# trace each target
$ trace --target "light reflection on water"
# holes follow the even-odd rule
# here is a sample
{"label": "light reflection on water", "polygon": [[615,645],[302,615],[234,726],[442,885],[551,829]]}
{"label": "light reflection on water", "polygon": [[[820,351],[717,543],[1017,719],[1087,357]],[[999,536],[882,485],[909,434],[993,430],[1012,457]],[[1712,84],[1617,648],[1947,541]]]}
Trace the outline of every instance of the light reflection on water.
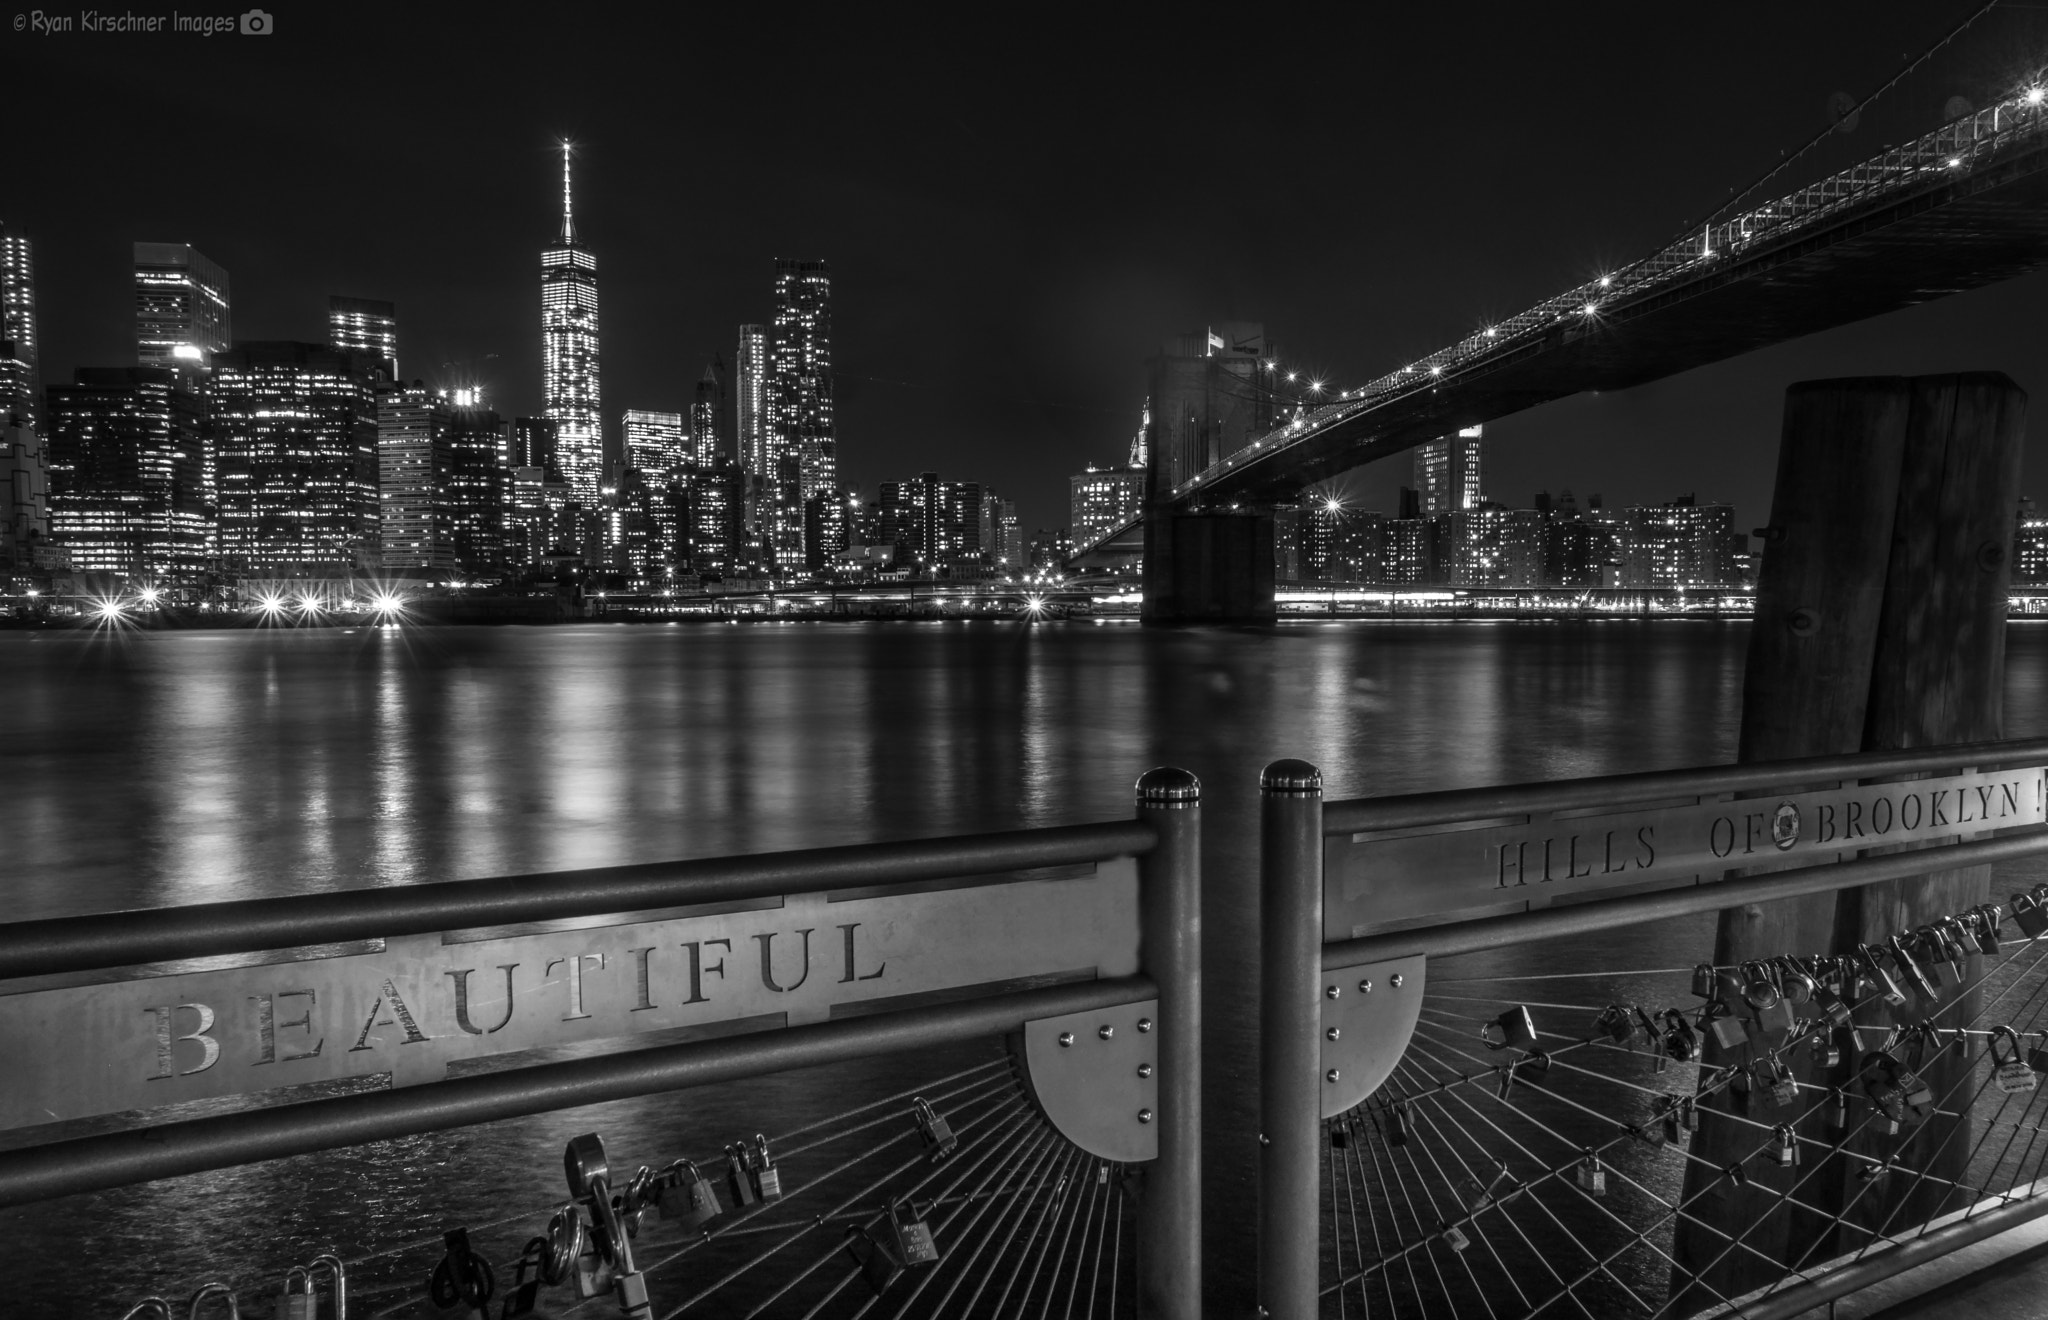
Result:
{"label": "light reflection on water", "polygon": [[[1214,1305],[1247,1309],[1248,1268],[1231,1207],[1249,1208],[1256,774],[1269,759],[1299,755],[1321,764],[1333,797],[1709,763],[1733,757],[1746,625],[1630,622],[1593,624],[1329,624],[1261,631],[1149,632],[1126,626],[923,624],[329,630],[131,635],[0,634],[9,699],[0,710],[0,883],[7,919],[1103,819],[1126,814],[1133,778],[1150,764],[1185,765],[1205,784],[1207,1099],[1216,1138],[1207,1156]],[[509,1122],[0,1213],[0,1240],[12,1246],[9,1315],[64,1316],[121,1305],[151,1289],[180,1296],[206,1276],[271,1286],[286,1262],[332,1248],[349,1257],[557,1200],[562,1141],[595,1128],[627,1167],[761,1126],[785,1127],[994,1054],[992,1045]],[[2048,730],[2048,629],[2013,629],[2007,732]],[[1589,946],[1583,956],[1623,967],[1691,963],[1710,922]],[[399,1273],[411,1279],[433,1253],[423,1246]]]}

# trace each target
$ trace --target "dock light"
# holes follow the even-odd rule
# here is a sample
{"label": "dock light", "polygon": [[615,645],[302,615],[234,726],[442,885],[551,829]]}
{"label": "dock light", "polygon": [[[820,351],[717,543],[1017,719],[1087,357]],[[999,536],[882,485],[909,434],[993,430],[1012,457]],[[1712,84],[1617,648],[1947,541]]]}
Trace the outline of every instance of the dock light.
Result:
{"label": "dock light", "polygon": [[1955,168],[1959,166],[1960,162],[1959,158],[1952,157],[1947,162],[1947,166],[1950,168]]}
{"label": "dock light", "polygon": [[2037,86],[2028,89],[2023,97],[2028,105],[2040,105],[2048,94],[2043,88]]}
{"label": "dock light", "polygon": [[118,601],[104,599],[96,602],[96,613],[101,620],[110,621],[116,620],[122,617],[122,610]]}
{"label": "dock light", "polygon": [[140,594],[142,600],[146,603],[153,604],[157,602],[161,594],[160,590],[153,586],[142,588]]}
{"label": "dock light", "polygon": [[266,614],[276,614],[284,608],[284,603],[281,597],[274,595],[270,595],[259,598],[259,606]]}
{"label": "dock light", "polygon": [[298,603],[301,610],[308,614],[318,613],[320,603],[312,596],[302,596]]}
{"label": "dock light", "polygon": [[400,613],[403,609],[403,600],[395,594],[386,592],[375,595],[371,601],[372,609],[378,614],[386,617]]}

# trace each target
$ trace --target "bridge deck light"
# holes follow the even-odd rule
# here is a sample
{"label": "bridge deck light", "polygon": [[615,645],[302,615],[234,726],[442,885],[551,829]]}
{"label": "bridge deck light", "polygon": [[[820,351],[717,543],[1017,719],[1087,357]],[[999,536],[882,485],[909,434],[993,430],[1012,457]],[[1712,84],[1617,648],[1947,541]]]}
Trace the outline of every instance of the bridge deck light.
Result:
{"label": "bridge deck light", "polygon": [[1610,287],[1612,283],[1612,275],[1603,275],[1599,280],[1600,287],[1605,288]]}
{"label": "bridge deck light", "polygon": [[1593,316],[1596,312],[1596,306],[1592,303],[1587,303],[1582,308],[1582,313],[1587,316]]}
{"label": "bridge deck light", "polygon": [[1959,166],[1960,162],[1959,158],[1952,157],[1947,162],[1947,166],[1950,168],[1955,168]]}
{"label": "bridge deck light", "polygon": [[1435,365],[1430,368],[1430,374],[1433,376],[1441,376],[1443,368],[1439,365]]}
{"label": "bridge deck light", "polygon": [[2028,89],[2023,97],[2028,105],[2041,105],[2044,99],[2048,97],[2048,92],[2041,87],[2036,86]]}

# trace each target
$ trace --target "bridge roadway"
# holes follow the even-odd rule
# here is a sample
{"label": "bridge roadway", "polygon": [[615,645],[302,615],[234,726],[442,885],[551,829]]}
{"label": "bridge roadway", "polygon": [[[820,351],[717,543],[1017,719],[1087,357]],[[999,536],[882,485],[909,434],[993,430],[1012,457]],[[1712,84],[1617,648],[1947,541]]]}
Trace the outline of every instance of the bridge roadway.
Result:
{"label": "bridge roadway", "polygon": [[[1293,500],[1305,486],[1452,432],[1585,391],[1623,389],[1777,343],[2024,274],[2048,258],[2048,97],[2036,87],[1793,193],[1711,224],[1603,279],[1587,283],[1375,381],[1352,400],[1325,405],[1272,431],[1167,493],[1164,502],[1178,510]],[[1104,536],[1075,557],[1142,549],[1138,521]]]}

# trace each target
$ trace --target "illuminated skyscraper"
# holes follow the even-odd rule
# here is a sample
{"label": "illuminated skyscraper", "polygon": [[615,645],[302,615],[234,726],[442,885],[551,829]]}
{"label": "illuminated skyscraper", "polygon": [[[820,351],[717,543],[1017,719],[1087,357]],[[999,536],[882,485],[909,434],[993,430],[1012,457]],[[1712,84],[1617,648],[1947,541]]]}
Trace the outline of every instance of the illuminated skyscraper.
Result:
{"label": "illuminated skyscraper", "polygon": [[133,246],[136,287],[136,325],[138,364],[146,367],[205,368],[214,354],[226,350],[232,341],[228,273],[187,244],[137,242]]}
{"label": "illuminated skyscraper", "polygon": [[574,501],[588,510],[596,509],[603,466],[603,448],[600,415],[598,301],[595,257],[576,238],[571,205],[569,144],[563,143],[563,213],[558,239],[542,253],[544,414],[557,423],[557,459]]}
{"label": "illuminated skyscraper", "polygon": [[745,536],[750,548],[762,546],[769,518],[768,481],[772,473],[768,408],[768,333],[765,325],[747,324],[740,325],[737,361],[737,460],[744,474],[743,517]]}
{"label": "illuminated skyscraper", "polygon": [[650,487],[662,487],[675,478],[680,467],[691,460],[690,444],[685,435],[683,415],[671,412],[628,410],[623,414],[623,430],[627,466],[640,471]]}
{"label": "illuminated skyscraper", "polygon": [[210,528],[202,484],[201,406],[197,395],[180,387],[177,372],[161,368],[78,369],[73,384],[48,389],[50,434],[45,445],[50,471],[50,523],[72,569],[144,575],[192,575],[204,568]]}
{"label": "illuminated skyscraper", "polygon": [[1483,427],[1476,425],[1418,447],[1414,452],[1415,487],[1420,493],[1420,515],[1425,519],[1433,519],[1455,511],[1477,508],[1483,499],[1482,474]]}
{"label": "illuminated skyscraper", "polygon": [[218,457],[221,553],[244,571],[261,575],[306,574],[325,577],[380,566],[378,428],[371,383],[374,365],[366,354],[319,345],[281,341],[241,343],[215,355],[208,397]]}
{"label": "illuminated skyscraper", "polygon": [[386,301],[330,296],[329,305],[330,341],[335,347],[362,350],[377,358],[385,376],[394,381],[398,380],[396,350],[396,318],[394,305]]}
{"label": "illuminated skyscraper", "polygon": [[39,340],[34,295],[33,248],[28,237],[0,222],[0,425],[17,418],[18,424],[41,430],[42,394],[39,373]]}
{"label": "illuminated skyscraper", "polygon": [[837,480],[831,353],[830,277],[825,261],[776,259],[776,307],[770,349],[769,394],[774,498],[773,557],[778,570],[801,571],[806,563],[803,527],[803,503],[818,492],[832,490]]}
{"label": "illuminated skyscraper", "polygon": [[722,358],[714,357],[695,387],[690,417],[690,461],[701,467],[710,467],[726,455],[723,436],[725,380]]}

